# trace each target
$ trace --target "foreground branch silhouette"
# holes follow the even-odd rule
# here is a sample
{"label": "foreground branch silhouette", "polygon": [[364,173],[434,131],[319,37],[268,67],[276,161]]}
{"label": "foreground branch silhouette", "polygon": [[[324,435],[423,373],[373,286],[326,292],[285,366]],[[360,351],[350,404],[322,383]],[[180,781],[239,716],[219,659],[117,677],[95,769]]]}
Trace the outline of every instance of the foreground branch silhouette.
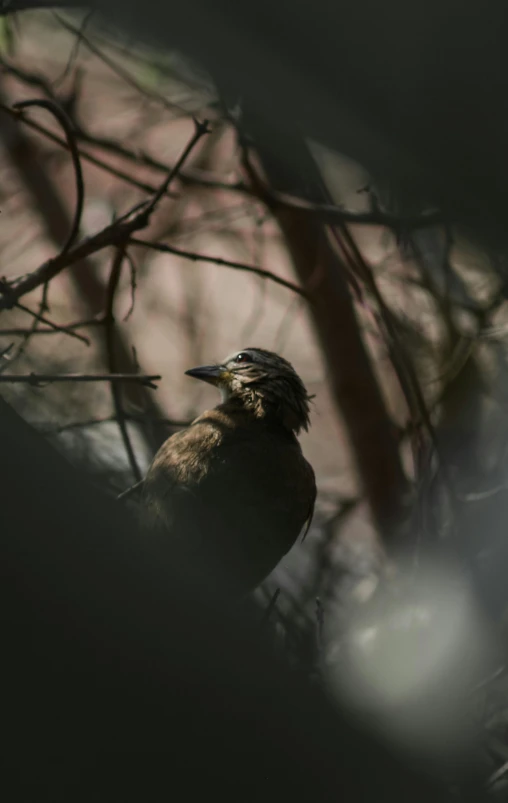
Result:
{"label": "foreground branch silhouette", "polygon": [[[380,785],[387,801],[448,803],[447,791],[415,771],[332,709],[323,695],[274,659],[249,614],[224,608],[217,588],[194,587],[192,577],[165,559],[163,542],[142,538],[133,526],[131,515],[89,485],[86,477],[72,467],[4,403],[0,402],[2,514],[0,606],[3,641],[3,681],[9,691],[4,700],[2,721],[9,738],[3,750],[3,779],[12,801],[151,801],[167,799],[178,789],[189,800],[212,794],[231,801],[327,800],[344,795],[353,803],[378,800]],[[369,772],[358,771],[358,761],[369,767]]]}

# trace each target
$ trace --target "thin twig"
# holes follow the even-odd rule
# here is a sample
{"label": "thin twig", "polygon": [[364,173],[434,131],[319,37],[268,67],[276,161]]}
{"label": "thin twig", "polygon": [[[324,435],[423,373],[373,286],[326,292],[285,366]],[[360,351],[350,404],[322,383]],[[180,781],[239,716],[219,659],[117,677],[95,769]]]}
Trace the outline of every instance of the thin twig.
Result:
{"label": "thin twig", "polygon": [[[119,240],[112,266],[108,286],[105,312],[106,328],[106,342],[108,357],[109,369],[113,375],[116,369],[116,362],[114,350],[115,323],[114,316],[114,305],[115,295],[117,290],[129,235],[127,233],[123,240]],[[143,204],[139,213],[147,221],[159,202],[166,193],[172,181],[201,137],[208,133],[208,121],[201,122],[194,120],[195,128],[194,133],[180,157],[148,204]],[[113,382],[111,388],[119,428],[133,476],[137,482],[141,481],[142,476],[130,438],[123,406],[120,388]],[[122,218],[117,223],[122,224]],[[135,211],[131,210],[131,214]]]}
{"label": "thin twig", "polygon": [[[393,318],[391,311],[386,304],[372,273],[347,226],[343,225],[339,229],[346,244],[345,254],[360,271],[361,277],[365,284],[372,294],[379,310],[378,321],[386,343],[392,364],[407,402],[410,413],[414,420],[421,420],[427,431],[434,448],[438,452],[437,438],[427,408],[426,402],[422,392],[418,378],[399,338],[396,322]],[[419,457],[415,450],[415,467],[418,467]],[[418,448],[420,452],[424,445],[420,443]]]}
{"label": "thin twig", "polygon": [[[436,211],[429,212],[414,216],[403,217],[392,215],[377,209],[359,213],[350,212],[332,203],[314,203],[290,194],[273,190],[256,174],[255,180],[251,186],[251,192],[270,209],[282,208],[305,213],[317,218],[324,223],[334,223],[383,226],[399,233],[407,229],[425,228],[430,226],[443,225],[445,221],[440,213]],[[243,163],[249,175],[251,172],[248,161],[248,155],[244,148]]]}
{"label": "thin twig", "polygon": [[307,295],[304,289],[290,281],[283,278],[267,270],[248,264],[231,260],[205,255],[171,246],[165,243],[156,243],[140,239],[132,236],[128,242],[133,245],[137,245],[164,253],[168,253],[193,261],[200,261],[251,273],[272,281],[296,293],[305,298]]}
{"label": "thin twig", "polygon": [[[66,77],[69,73],[77,59],[82,41],[79,37],[75,37],[64,69],[58,77],[53,82],[53,86],[60,84]],[[91,9],[85,16],[81,22],[80,29],[82,34],[95,13],[95,11]]]}
{"label": "thin twig", "polygon": [[167,177],[162,183],[148,205],[147,209],[148,215],[154,209],[166,192],[171,182],[178,174],[181,167],[185,162],[199,140],[210,131],[209,126],[209,121],[205,119],[202,123],[194,118],[195,131],[181,155],[175,164],[171,169]]}
{"label": "thin twig", "polygon": [[[142,150],[129,148],[113,139],[107,137],[91,134],[78,123],[73,120],[73,132],[77,140],[88,144],[131,162],[139,166],[146,166],[158,172],[167,173],[171,169],[170,165],[154,157]],[[212,177],[199,169],[188,168],[179,174],[182,182],[214,190],[219,189],[250,194],[250,188],[242,181],[229,182]],[[48,82],[43,73],[37,73],[23,69],[7,61],[4,56],[0,54],[0,66],[4,71],[13,75],[20,81],[28,85],[37,87],[51,100],[58,101],[53,86]]]}
{"label": "thin twig", "polygon": [[92,237],[86,239],[64,254],[60,253],[55,257],[48,260],[14,286],[8,284],[4,279],[0,280],[0,291],[4,294],[0,300],[0,310],[11,308],[23,296],[52,279],[66,268],[86,258],[108,246],[116,245],[123,241],[135,231],[143,228],[149,223],[143,212],[139,212],[129,220],[115,221]]}
{"label": "thin twig", "polygon": [[159,103],[174,114],[176,110],[181,115],[187,115],[186,110],[159,94],[150,90],[138,83],[134,77],[126,70],[109,57],[86,36],[83,31],[62,18],[59,14],[53,11],[53,15],[62,26],[77,37],[87,48],[91,52],[96,56],[127,84],[146,97]]}
{"label": "thin twig", "polygon": [[56,96],[52,87],[45,77],[43,73],[35,73],[21,68],[6,60],[5,54],[0,54],[0,66],[5,72],[15,76],[20,81],[30,86],[34,86],[44,92],[49,99],[56,100]]}
{"label": "thin twig", "polygon": [[[377,318],[389,352],[391,361],[406,399],[412,419],[423,423],[433,450],[438,460],[439,466],[448,494],[450,503],[454,509],[458,501],[455,484],[445,461],[417,375],[398,334],[397,324],[378,287],[373,274],[358,247],[354,238],[346,225],[340,225],[339,230],[342,235],[341,245],[347,260],[351,260],[351,265],[359,269],[360,277],[374,297],[379,313]],[[416,440],[413,447],[414,461],[417,478],[422,474],[422,468],[428,459],[427,448],[417,427],[414,431]]]}
{"label": "thin twig", "polygon": [[354,224],[364,226],[381,226],[392,230],[396,232],[407,229],[415,229],[433,227],[444,223],[442,215],[437,212],[429,212],[414,216],[402,217],[379,211],[364,212],[356,213],[345,210],[333,204],[324,204],[312,203],[294,196],[273,192],[270,197],[270,206],[280,206],[285,208],[307,213],[323,222],[334,223]]}
{"label": "thin twig", "polygon": [[161,375],[115,374],[81,374],[77,373],[61,374],[37,374],[33,372],[29,374],[6,374],[0,375],[0,382],[9,383],[19,383],[37,386],[50,383],[69,382],[134,382],[153,389],[158,389],[154,383],[161,380]]}
{"label": "thin twig", "polygon": [[84,203],[85,190],[83,176],[79,154],[72,128],[72,124],[68,117],[61,107],[54,101],[50,99],[31,99],[14,104],[12,107],[20,112],[26,108],[33,107],[39,107],[50,111],[60,124],[65,134],[68,149],[71,155],[73,164],[76,182],[76,204],[72,227],[66,242],[61,251],[63,255],[71,248],[78,236],[80,227]]}
{"label": "thin twig", "polygon": [[493,773],[489,778],[487,782],[488,787],[493,785],[502,778],[508,773],[508,760],[502,764],[500,768]]}
{"label": "thin twig", "polygon": [[15,344],[11,343],[4,348],[0,351],[0,372],[3,372],[11,362],[12,358],[11,359],[10,353],[14,345]]}
{"label": "thin twig", "polygon": [[[155,158],[143,150],[132,150],[110,138],[97,136],[91,134],[80,126],[76,129],[76,136],[78,140],[112,154],[139,166],[149,167],[155,171],[166,173],[170,170],[170,165]],[[211,190],[221,190],[252,195],[250,188],[242,180],[230,182],[213,177],[198,168],[189,167],[180,172],[179,176],[182,183],[192,185]]]}
{"label": "thin twig", "polygon": [[[214,190],[218,189],[246,194],[264,203],[272,212],[278,207],[305,213],[317,218],[326,223],[343,223],[364,226],[379,226],[387,228],[397,233],[404,230],[430,227],[446,223],[439,212],[430,212],[415,216],[402,217],[376,210],[365,213],[361,212],[351,212],[333,204],[314,204],[298,197],[283,193],[277,193],[267,188],[260,192],[240,181],[230,183],[202,176],[196,171],[188,169],[180,174],[182,183],[193,184]],[[121,157],[136,164],[148,166],[160,172],[170,169],[169,166],[142,151],[133,151],[106,138],[96,137],[78,127],[74,132],[77,139]],[[139,180],[88,152],[78,149],[81,158],[121,180],[147,193],[156,192],[156,186]],[[67,149],[67,143],[47,128],[27,118],[20,118],[24,123],[56,144]],[[15,111],[1,103],[0,109],[14,116]],[[168,193],[169,197],[174,197],[173,193]]]}
{"label": "thin twig", "polygon": [[[106,416],[107,417],[95,418],[73,422],[53,427],[43,427],[41,431],[46,435],[53,435],[60,434],[64,432],[76,429],[83,429],[108,423],[116,422],[116,415]],[[157,423],[161,423],[175,429],[186,428],[191,422],[189,421],[182,421],[170,419],[162,419],[156,418]],[[136,414],[130,413],[125,415],[126,420],[134,422],[145,422],[150,417],[145,414]]]}
{"label": "thin twig", "polygon": [[125,253],[125,257],[129,263],[130,271],[130,280],[131,298],[131,302],[128,310],[123,319],[124,323],[128,321],[134,311],[136,295],[137,284],[136,275],[136,265],[131,255],[126,249]]}
{"label": "thin twig", "polygon": [[129,487],[118,495],[115,500],[119,501],[128,498],[141,489],[144,483],[142,478],[133,485]]}
{"label": "thin twig", "polygon": [[[101,318],[96,318],[62,326],[59,326],[53,323],[46,328],[38,328],[34,334],[43,335],[68,334],[77,329],[88,327],[104,325],[104,320]],[[20,327],[6,328],[0,330],[0,337],[7,336],[24,336],[30,333],[31,329]],[[17,304],[17,307],[34,316],[39,320],[41,316],[21,304]]]}
{"label": "thin twig", "polygon": [[[18,346],[14,361],[19,359],[26,350],[32,336],[36,334],[43,314],[45,312],[49,309],[47,301],[48,289],[49,285],[46,283],[43,285],[41,299],[39,305],[39,309],[38,313],[34,314],[31,327],[28,329],[23,337],[21,344]],[[16,307],[23,310],[23,305],[17,303]]]}
{"label": "thin twig", "polygon": [[291,326],[294,322],[296,316],[303,306],[302,298],[296,298],[292,298],[287,308],[284,313],[275,333],[273,339],[273,347],[274,351],[281,353],[284,351],[286,343],[286,339],[289,333]]}
{"label": "thin twig", "polygon": [[[131,175],[111,165],[97,157],[83,150],[79,150],[78,152],[81,159],[85,160],[115,177],[148,194],[157,191],[157,186],[136,179]],[[44,136],[49,140],[68,151],[68,145],[66,141],[44,126],[32,120],[25,116],[20,116],[18,112],[4,104],[0,103],[0,109],[38,133]],[[168,192],[168,197],[175,197],[175,194]]]}
{"label": "thin twig", "polygon": [[275,591],[271,597],[267,607],[263,615],[262,620],[262,626],[266,625],[270,619],[274,611],[279,597],[282,590],[278,587]]}
{"label": "thin twig", "polygon": [[165,195],[170,183],[178,173],[179,169],[201,137],[208,133],[208,121],[202,123],[195,121],[195,132],[168,176],[160,186],[150,201],[138,204],[127,213],[93,236],[83,241],[65,253],[61,253],[46,262],[15,285],[9,285],[4,278],[0,280],[0,292],[4,293],[0,301],[0,310],[10,308],[24,295],[52,279],[66,268],[108,246],[124,245],[135,231],[145,228],[148,224],[151,216],[161,198]]}
{"label": "thin twig", "polygon": [[[14,306],[28,314],[34,318],[34,320],[44,323],[55,333],[65,334],[78,340],[85,343],[88,347],[90,344],[90,340],[85,336],[73,331],[71,327],[63,326],[56,324],[44,316],[39,312],[35,312],[25,305],[17,301]],[[35,334],[36,332],[32,330],[28,330],[31,334]],[[2,284],[0,280],[0,289]]]}
{"label": "thin twig", "polygon": [[[121,273],[121,269],[125,253],[125,246],[118,246],[113,261],[107,289],[105,312],[106,326],[105,330],[108,361],[108,367],[111,373],[115,373],[117,367],[114,349],[115,324],[114,315],[114,301]],[[113,382],[111,388],[118,426],[132,472],[136,482],[141,480],[142,476],[130,438],[122,402],[121,389],[117,384]]]}

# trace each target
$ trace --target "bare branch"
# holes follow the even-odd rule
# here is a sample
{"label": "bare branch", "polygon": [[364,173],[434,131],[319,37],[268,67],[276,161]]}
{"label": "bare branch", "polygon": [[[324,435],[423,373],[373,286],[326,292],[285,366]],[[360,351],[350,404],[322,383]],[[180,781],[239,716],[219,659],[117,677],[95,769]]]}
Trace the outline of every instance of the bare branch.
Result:
{"label": "bare branch", "polygon": [[[117,368],[115,354],[115,346],[114,339],[115,335],[114,302],[125,254],[125,246],[123,245],[117,248],[113,261],[108,285],[105,312],[106,326],[105,330],[106,336],[106,345],[109,369],[113,374]],[[121,389],[116,382],[111,382],[111,388],[113,401],[116,413],[116,418],[129,463],[136,482],[142,480],[142,473],[139,467],[130,438],[122,402]]]}
{"label": "bare branch", "polygon": [[244,147],[242,151],[242,165],[250,181],[251,192],[275,214],[278,210],[289,211],[307,214],[323,223],[349,224],[382,226],[398,232],[402,232],[408,229],[441,225],[445,222],[440,214],[436,211],[406,218],[396,216],[374,209],[366,213],[358,213],[350,212],[331,203],[315,203],[298,197],[290,193],[274,190],[266,183],[254,168],[249,157],[248,148]]}
{"label": "bare branch", "polygon": [[[146,166],[158,172],[166,173],[171,169],[170,165],[159,160],[142,150],[128,148],[123,144],[107,137],[91,134],[73,119],[73,133],[77,140],[88,144],[131,162],[139,166]],[[203,170],[190,167],[180,173],[180,178],[182,182],[214,190],[219,189],[236,192],[251,194],[251,190],[243,181],[229,182],[212,177]],[[0,54],[0,66],[5,72],[14,76],[20,81],[30,86],[38,87],[49,99],[57,100],[53,87],[47,80],[43,74],[22,69],[6,60],[5,56]],[[99,164],[102,168],[107,169],[107,165]],[[86,158],[86,154],[81,153],[82,158]],[[50,133],[45,131],[39,133]]]}
{"label": "bare branch", "polygon": [[61,374],[37,374],[33,372],[29,374],[0,374],[0,382],[5,383],[28,384],[34,386],[38,386],[51,383],[76,382],[113,382],[117,383],[130,382],[134,382],[153,389],[158,389],[154,383],[161,380],[161,375],[113,374],[81,374],[77,373]]}
{"label": "bare branch", "polygon": [[66,253],[62,253],[44,263],[37,269],[16,284],[10,286],[5,279],[0,280],[0,290],[3,294],[3,298],[0,298],[0,310],[11,308],[20,298],[53,278],[66,268],[108,246],[116,245],[125,240],[132,232],[145,227],[148,222],[145,214],[139,213],[130,220],[114,222],[92,237],[85,240]]}
{"label": "bare branch", "polygon": [[[97,157],[85,151],[79,150],[79,156],[100,169],[142,191],[148,193],[153,193],[157,191],[157,186],[137,180],[133,176],[118,169]],[[0,103],[0,109],[38,133],[44,136],[49,140],[63,148],[68,150],[68,145],[66,141],[44,126],[24,116],[20,116],[18,112],[2,103]],[[175,197],[174,193],[167,192],[168,197]]]}
{"label": "bare branch", "polygon": [[130,271],[130,279],[131,301],[129,308],[123,319],[124,322],[128,321],[134,311],[136,295],[137,284],[136,273],[137,275],[136,265],[131,255],[126,249],[125,253],[125,257],[129,263]]}
{"label": "bare branch", "polygon": [[171,246],[165,243],[155,243],[137,238],[130,237],[129,244],[145,247],[163,253],[168,253],[193,261],[200,261],[251,273],[274,282],[292,291],[305,298],[307,295],[303,288],[267,270],[248,264],[231,260],[205,255]]}
{"label": "bare branch", "polygon": [[151,99],[160,104],[173,113],[178,112],[179,116],[186,115],[186,110],[159,94],[150,90],[138,83],[132,75],[120,65],[104,53],[104,51],[92,42],[84,33],[82,29],[78,28],[62,18],[59,14],[53,12],[53,15],[64,28],[75,35],[79,41],[83,43],[87,49],[95,55],[126,83],[142,95]]}
{"label": "bare branch", "polygon": [[445,221],[439,212],[430,212],[415,216],[402,217],[376,210],[364,213],[354,213],[332,204],[326,204],[312,203],[298,197],[279,192],[268,191],[265,201],[269,208],[282,207],[306,213],[326,223],[338,223],[385,227],[396,232],[409,229],[424,228],[439,225],[444,225]]}
{"label": "bare branch", "polygon": [[0,280],[0,291],[4,295],[0,300],[0,310],[10,308],[24,295],[52,279],[66,268],[75,263],[108,246],[125,244],[134,232],[144,228],[148,225],[150,217],[183,163],[201,137],[208,133],[208,122],[199,123],[195,120],[195,131],[184,150],[181,156],[151,200],[137,205],[127,213],[92,237],[88,238],[67,252],[59,254],[45,263],[16,284],[8,284],[5,279]]}
{"label": "bare branch", "polygon": [[[74,331],[72,326],[63,326],[56,324],[40,313],[34,311],[20,302],[16,302],[15,307],[32,316],[35,321],[44,323],[49,327],[49,331],[56,333],[61,333],[79,340],[89,346],[90,342],[89,338]],[[25,330],[28,335],[32,335],[40,332],[40,330],[29,329],[31,330]],[[10,330],[3,330],[0,334],[4,334]],[[15,332],[11,331],[12,335]]]}
{"label": "bare branch", "polygon": [[33,86],[41,90],[49,98],[56,101],[56,96],[50,83],[45,77],[43,73],[35,73],[21,68],[7,60],[3,52],[0,56],[0,66],[4,72],[8,73],[14,76],[20,81],[30,86]]}
{"label": "bare branch", "polygon": [[140,491],[144,483],[144,479],[140,479],[142,480],[137,481],[134,485],[129,487],[121,493],[116,497],[117,501],[123,500],[127,498]]}
{"label": "bare branch", "polygon": [[[57,426],[44,427],[40,430],[46,435],[53,435],[76,429],[84,429],[90,427],[101,425],[105,423],[112,423],[117,421],[116,415],[97,418],[93,418],[81,421],[73,422]],[[189,426],[190,421],[183,421],[171,419],[160,419],[156,418],[157,423],[162,423],[172,428],[177,429],[183,428]],[[125,418],[130,421],[137,423],[146,421],[150,417],[145,414],[130,414],[125,414]]]}
{"label": "bare branch", "polygon": [[[78,329],[87,327],[100,326],[104,324],[104,320],[100,318],[95,318],[90,320],[82,321],[62,326],[52,323],[45,328],[38,328],[34,334],[41,335],[67,334]],[[30,333],[31,329],[20,327],[13,327],[0,329],[0,337],[7,336],[24,336]],[[18,308],[22,309],[27,312],[34,315],[38,315],[38,313],[34,313],[23,305],[17,304]]]}
{"label": "bare branch", "polygon": [[150,214],[165,194],[171,182],[178,173],[180,169],[185,162],[199,140],[210,131],[208,120],[200,122],[194,118],[195,129],[193,137],[189,141],[186,147],[177,161],[170,171],[166,179],[161,185],[150,202],[147,209],[148,214]]}
{"label": "bare branch", "polygon": [[[319,219],[325,223],[342,223],[366,226],[381,226],[398,233],[413,229],[442,225],[446,222],[438,211],[429,212],[414,216],[402,217],[376,209],[369,212],[352,212],[333,204],[317,204],[287,193],[277,192],[264,185],[253,187],[242,181],[232,182],[222,181],[202,175],[199,171],[188,168],[179,175],[183,183],[192,184],[212,190],[221,190],[244,193],[256,198],[263,203],[274,213],[278,208],[298,211]],[[123,158],[136,164],[150,167],[160,172],[168,171],[171,167],[143,151],[134,151],[110,139],[91,135],[80,126],[73,132],[78,140]],[[86,151],[78,150],[80,157],[125,182],[147,193],[156,192],[155,186],[139,180]],[[67,143],[45,127],[24,118],[20,118],[29,126],[63,148],[68,148]],[[24,78],[23,71],[17,69],[15,75],[28,83],[32,83],[33,74],[29,73]],[[0,108],[8,113],[14,113],[7,107],[0,104]]]}
{"label": "bare branch", "polygon": [[23,109],[34,106],[46,109],[51,112],[61,125],[65,133],[68,150],[70,151],[74,169],[76,182],[76,204],[73,222],[68,238],[62,249],[61,253],[64,254],[71,248],[78,236],[81,223],[84,201],[84,196],[85,190],[80,158],[73,132],[71,122],[61,107],[55,101],[48,99],[32,99],[14,104],[13,108],[21,112]]}

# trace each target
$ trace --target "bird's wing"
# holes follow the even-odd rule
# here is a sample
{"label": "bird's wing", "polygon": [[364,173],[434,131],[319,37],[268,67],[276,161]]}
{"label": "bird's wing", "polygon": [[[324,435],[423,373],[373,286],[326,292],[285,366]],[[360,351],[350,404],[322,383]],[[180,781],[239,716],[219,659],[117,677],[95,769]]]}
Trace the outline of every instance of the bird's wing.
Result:
{"label": "bird's wing", "polygon": [[246,428],[209,449],[201,448],[206,442],[210,425],[204,420],[200,425],[173,436],[164,445],[149,471],[145,482],[144,497],[148,525],[158,529],[172,530],[193,542],[210,539],[233,553],[242,542],[246,556],[251,550],[255,560],[264,542],[267,557],[275,564],[293,545],[304,527],[308,531],[312,518],[316,494],[314,471],[302,455],[298,442],[268,431],[258,430],[254,437]]}

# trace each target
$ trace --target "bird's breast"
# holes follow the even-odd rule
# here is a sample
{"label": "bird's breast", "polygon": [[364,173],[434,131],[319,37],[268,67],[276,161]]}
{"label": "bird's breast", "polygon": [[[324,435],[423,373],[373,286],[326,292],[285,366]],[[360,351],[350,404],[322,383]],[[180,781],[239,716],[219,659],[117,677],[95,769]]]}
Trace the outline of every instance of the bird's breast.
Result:
{"label": "bird's breast", "polygon": [[217,557],[221,565],[235,566],[239,577],[244,577],[244,584],[253,587],[269,573],[296,540],[312,510],[315,493],[314,473],[303,456],[297,439],[284,429],[239,417],[211,412],[203,415],[186,430],[171,437],[160,449],[145,479],[145,500],[159,524],[191,545],[193,553],[206,555],[207,561]]}

